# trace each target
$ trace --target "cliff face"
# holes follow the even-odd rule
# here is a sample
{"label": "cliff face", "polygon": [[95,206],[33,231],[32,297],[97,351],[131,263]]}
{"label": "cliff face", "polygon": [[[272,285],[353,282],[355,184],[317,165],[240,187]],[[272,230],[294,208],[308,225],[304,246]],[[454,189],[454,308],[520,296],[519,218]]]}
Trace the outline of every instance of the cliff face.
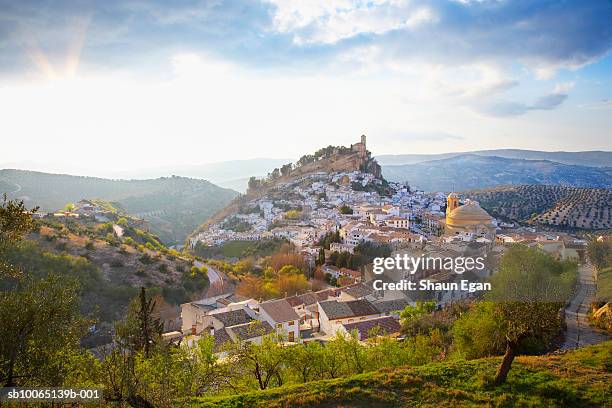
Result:
{"label": "cliff face", "polygon": [[369,154],[363,159],[356,151],[351,153],[345,153],[335,154],[328,158],[323,158],[311,163],[303,165],[294,169],[288,177],[291,178],[300,176],[311,173],[322,172],[330,173],[333,172],[347,172],[358,171],[372,174],[378,178],[382,177],[381,167],[376,160],[370,157]]}

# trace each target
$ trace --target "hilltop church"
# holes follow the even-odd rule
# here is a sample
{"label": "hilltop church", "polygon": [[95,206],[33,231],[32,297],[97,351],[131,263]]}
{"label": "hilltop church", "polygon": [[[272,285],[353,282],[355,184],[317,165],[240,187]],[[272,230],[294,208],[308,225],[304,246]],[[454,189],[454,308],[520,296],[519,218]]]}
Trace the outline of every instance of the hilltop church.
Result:
{"label": "hilltop church", "polygon": [[495,234],[496,228],[493,222],[493,218],[475,201],[467,200],[465,204],[460,205],[459,200],[459,196],[453,192],[448,195],[447,200],[445,226],[445,235],[450,236],[457,235],[472,234],[476,237],[483,237],[493,241]]}

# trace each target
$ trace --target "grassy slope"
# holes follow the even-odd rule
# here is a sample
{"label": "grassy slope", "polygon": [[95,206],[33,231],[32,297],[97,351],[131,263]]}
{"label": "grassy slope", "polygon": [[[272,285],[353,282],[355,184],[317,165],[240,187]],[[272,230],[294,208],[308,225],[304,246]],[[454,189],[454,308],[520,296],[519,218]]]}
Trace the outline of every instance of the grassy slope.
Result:
{"label": "grassy slope", "polygon": [[596,297],[598,301],[603,301],[608,302],[612,301],[612,266],[608,266],[610,267],[605,268],[598,272],[597,285],[597,293]]}
{"label": "grassy slope", "polygon": [[564,354],[539,357],[520,357],[516,359],[506,384],[500,387],[488,386],[486,379],[493,376],[500,359],[494,358],[457,362],[435,363],[420,367],[391,369],[339,379],[313,382],[303,385],[291,386],[227,397],[192,399],[191,406],[203,407],[369,407],[424,406],[447,407],[478,406],[545,406],[549,407],[570,406],[575,407],[612,406],[612,341]]}

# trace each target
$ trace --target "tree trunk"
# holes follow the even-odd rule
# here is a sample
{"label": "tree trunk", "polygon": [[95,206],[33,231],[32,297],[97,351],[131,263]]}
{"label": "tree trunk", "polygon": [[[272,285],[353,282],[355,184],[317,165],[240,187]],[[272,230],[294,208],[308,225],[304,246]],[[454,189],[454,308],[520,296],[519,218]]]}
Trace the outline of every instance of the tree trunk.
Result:
{"label": "tree trunk", "polygon": [[507,345],[506,350],[501,363],[498,369],[494,380],[494,384],[499,385],[505,382],[515,356],[515,349],[518,343],[514,342],[508,342]]}

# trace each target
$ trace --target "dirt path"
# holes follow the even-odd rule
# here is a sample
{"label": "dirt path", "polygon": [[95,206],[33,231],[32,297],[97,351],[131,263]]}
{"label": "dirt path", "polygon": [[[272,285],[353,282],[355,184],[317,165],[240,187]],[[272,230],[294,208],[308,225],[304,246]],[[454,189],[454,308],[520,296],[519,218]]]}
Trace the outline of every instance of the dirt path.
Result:
{"label": "dirt path", "polygon": [[591,303],[594,301],[596,289],[596,283],[593,265],[589,263],[579,266],[579,273],[577,287],[574,296],[565,311],[567,328],[565,341],[561,349],[566,350],[599,343],[610,340],[610,336],[603,332],[589,325],[587,314],[588,314]]}

